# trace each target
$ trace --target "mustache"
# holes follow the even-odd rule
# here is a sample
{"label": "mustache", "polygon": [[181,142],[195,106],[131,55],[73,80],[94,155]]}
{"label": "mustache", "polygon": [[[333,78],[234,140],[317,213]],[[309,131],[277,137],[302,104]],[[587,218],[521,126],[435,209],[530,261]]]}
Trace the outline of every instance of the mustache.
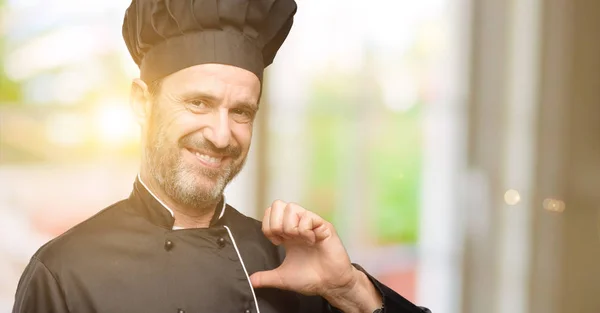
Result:
{"label": "mustache", "polygon": [[221,148],[216,147],[212,142],[203,138],[195,138],[190,135],[180,138],[180,146],[193,149],[198,151],[216,154],[233,158],[238,158],[241,154],[241,147],[237,146],[228,145],[227,147]]}

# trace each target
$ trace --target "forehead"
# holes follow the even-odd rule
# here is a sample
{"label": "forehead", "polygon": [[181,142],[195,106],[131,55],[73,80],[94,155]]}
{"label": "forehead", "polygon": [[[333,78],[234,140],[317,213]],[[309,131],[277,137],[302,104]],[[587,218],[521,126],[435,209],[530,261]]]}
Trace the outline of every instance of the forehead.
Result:
{"label": "forehead", "polygon": [[254,102],[258,101],[261,85],[257,76],[250,71],[237,67],[221,64],[202,64],[186,68],[170,75],[164,78],[161,87],[166,92],[183,96],[188,95],[192,96],[199,93],[206,94],[219,98],[232,97]]}

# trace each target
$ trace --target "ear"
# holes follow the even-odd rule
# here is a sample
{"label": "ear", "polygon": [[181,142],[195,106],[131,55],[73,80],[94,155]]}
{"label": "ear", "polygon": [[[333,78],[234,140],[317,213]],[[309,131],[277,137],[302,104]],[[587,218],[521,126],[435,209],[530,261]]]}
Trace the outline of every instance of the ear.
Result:
{"label": "ear", "polygon": [[130,96],[130,104],[136,119],[140,126],[144,127],[147,121],[150,116],[151,111],[152,97],[149,92],[147,84],[142,80],[137,78],[132,81]]}

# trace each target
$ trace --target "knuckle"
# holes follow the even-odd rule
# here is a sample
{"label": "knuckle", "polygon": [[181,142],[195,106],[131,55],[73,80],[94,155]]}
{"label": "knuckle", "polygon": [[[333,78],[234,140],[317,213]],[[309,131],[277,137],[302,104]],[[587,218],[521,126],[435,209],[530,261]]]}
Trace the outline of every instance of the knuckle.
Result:
{"label": "knuckle", "polygon": [[271,233],[277,235],[282,234],[283,230],[281,225],[273,227],[270,228]]}
{"label": "knuckle", "polygon": [[273,203],[272,207],[277,208],[284,206],[288,205],[287,204],[287,203],[279,199],[276,199]]}
{"label": "knuckle", "polygon": [[299,217],[303,219],[309,218],[311,217],[310,214],[311,212],[307,210],[302,210],[304,211],[299,212]]}
{"label": "knuckle", "polygon": [[298,230],[296,226],[295,228],[295,225],[290,225],[292,224],[284,226],[284,232],[287,234],[296,234]]}
{"label": "knuckle", "polygon": [[306,211],[302,206],[296,203],[292,202],[290,202],[287,206],[292,210],[298,212],[302,211]]}
{"label": "knuckle", "polygon": [[270,228],[265,226],[266,225],[263,225],[262,230],[265,235],[270,235],[272,232]]}

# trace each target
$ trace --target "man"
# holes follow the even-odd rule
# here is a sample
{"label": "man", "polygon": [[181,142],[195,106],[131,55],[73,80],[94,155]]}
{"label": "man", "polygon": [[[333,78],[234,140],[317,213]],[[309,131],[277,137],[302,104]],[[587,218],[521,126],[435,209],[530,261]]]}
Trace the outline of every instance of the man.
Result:
{"label": "man", "polygon": [[123,28],[124,39],[134,60],[140,67],[141,77],[132,83],[131,104],[144,133],[141,168],[130,197],[107,208],[43,246],[32,258],[19,283],[13,312],[282,312],[425,312],[368,275],[360,266],[352,264],[333,226],[317,215],[296,204],[276,201],[266,210],[262,223],[244,216],[228,205],[222,193],[225,187],[242,168],[250,146],[253,122],[258,109],[263,71],[272,61],[291,28],[297,4],[292,0],[195,0],[134,0],[126,12]]}

